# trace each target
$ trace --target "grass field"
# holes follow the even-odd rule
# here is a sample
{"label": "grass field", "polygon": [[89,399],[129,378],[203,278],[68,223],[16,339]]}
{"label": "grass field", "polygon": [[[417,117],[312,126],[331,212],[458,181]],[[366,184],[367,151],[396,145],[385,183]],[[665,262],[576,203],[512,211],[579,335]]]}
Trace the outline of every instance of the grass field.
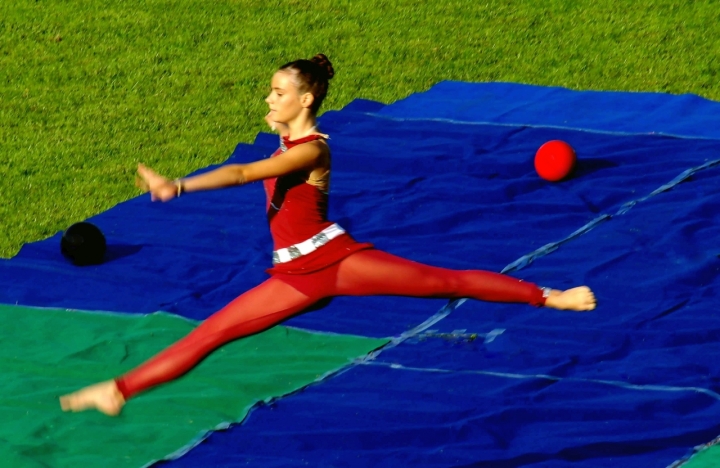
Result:
{"label": "grass field", "polygon": [[173,178],[227,158],[238,142],[250,142],[263,127],[264,99],[272,72],[286,61],[325,52],[334,63],[337,73],[324,109],[338,109],[357,97],[389,102],[426,89],[440,80],[508,81],[586,89],[691,93],[720,100],[720,9],[714,1],[508,1],[449,0],[445,1],[292,0],[242,1],[156,0],[113,2],[108,0],[40,1],[17,0],[0,4],[0,233],[0,257],[12,257],[23,243],[44,238],[139,193],[133,186],[135,166],[141,161]]}

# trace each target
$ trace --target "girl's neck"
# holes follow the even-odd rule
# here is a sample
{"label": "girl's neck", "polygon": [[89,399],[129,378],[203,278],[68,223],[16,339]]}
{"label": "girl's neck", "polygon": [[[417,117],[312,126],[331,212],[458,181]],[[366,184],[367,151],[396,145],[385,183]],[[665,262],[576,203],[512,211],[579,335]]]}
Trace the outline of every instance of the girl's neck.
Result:
{"label": "girl's neck", "polygon": [[301,122],[293,122],[288,125],[288,139],[292,141],[303,138],[317,132],[317,125],[315,119],[312,119],[308,119]]}

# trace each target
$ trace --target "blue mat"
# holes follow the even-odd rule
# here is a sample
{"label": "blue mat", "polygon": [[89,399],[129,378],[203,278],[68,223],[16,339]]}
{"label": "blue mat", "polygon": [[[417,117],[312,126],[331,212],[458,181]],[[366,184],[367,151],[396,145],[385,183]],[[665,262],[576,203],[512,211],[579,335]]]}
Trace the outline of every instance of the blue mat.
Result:
{"label": "blue mat", "polygon": [[[184,456],[166,464],[177,466],[406,466],[667,466],[720,434],[719,351],[720,327],[715,319],[720,267],[720,104],[695,97],[645,93],[584,92],[513,84],[442,82],[428,91],[387,106],[362,99],[321,117],[322,130],[330,134],[334,158],[331,216],[359,240],[416,260],[453,268],[479,268],[501,271],[558,289],[587,282],[596,292],[600,306],[591,314],[560,313],[526,306],[384,297],[335,299],[327,308],[292,319],[286,324],[312,330],[397,338],[392,347],[337,377],[256,411],[241,425],[216,434]],[[200,320],[264,278],[271,247],[264,216],[264,198],[260,185],[196,194],[165,204],[151,204],[146,194],[90,219],[109,237],[109,261],[97,267],[75,268],[59,254],[59,236],[25,246],[15,258],[0,262],[0,303],[149,313],[160,309]],[[531,161],[538,146],[550,139],[563,139],[575,147],[580,161],[574,178],[555,185],[536,176]],[[253,145],[239,144],[228,163],[264,158],[277,147],[277,137],[261,133]]]}

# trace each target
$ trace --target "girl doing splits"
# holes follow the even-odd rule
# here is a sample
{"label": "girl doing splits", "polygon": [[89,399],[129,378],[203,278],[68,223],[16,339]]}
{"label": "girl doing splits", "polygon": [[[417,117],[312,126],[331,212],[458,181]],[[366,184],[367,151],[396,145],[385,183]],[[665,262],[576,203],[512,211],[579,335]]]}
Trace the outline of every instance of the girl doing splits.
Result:
{"label": "girl doing splits", "polygon": [[442,298],[472,298],[485,301],[524,303],[563,310],[584,311],[595,309],[595,297],[588,287],[582,286],[564,291],[543,288],[502,274],[477,270],[459,271],[429,266],[404,259],[376,249],[371,244],[357,242],[338,225],[327,219],[331,158],[326,136],[317,130],[316,115],[335,72],[326,55],[319,54],[309,60],[298,60],[282,66],[272,77],[270,94],[265,98],[270,110],[265,119],[281,135],[281,146],[270,158],[247,164],[231,164],[203,174],[176,181],[169,180],[140,164],[138,168],[139,184],[151,193],[152,201],[168,201],[185,193],[263,181],[267,197],[267,215],[274,244],[273,263],[268,280],[241,295],[205,320],[188,335],[136,368],[114,379],[96,384],[59,398],[64,411],[80,411],[93,408],[109,415],[117,415],[128,400],[144,390],[176,378],[187,372],[212,351],[227,342],[263,331],[305,310],[322,299],[337,296],[387,295]]}

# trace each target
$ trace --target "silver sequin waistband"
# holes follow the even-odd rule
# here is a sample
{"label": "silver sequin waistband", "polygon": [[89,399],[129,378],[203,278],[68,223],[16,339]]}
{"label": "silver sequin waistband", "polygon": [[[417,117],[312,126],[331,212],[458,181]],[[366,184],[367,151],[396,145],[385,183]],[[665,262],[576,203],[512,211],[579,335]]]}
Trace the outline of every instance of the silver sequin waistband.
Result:
{"label": "silver sequin waistband", "polygon": [[285,263],[310,253],[316,250],[331,240],[346,232],[339,225],[333,224],[309,239],[286,248],[279,249],[273,252],[273,264]]}

